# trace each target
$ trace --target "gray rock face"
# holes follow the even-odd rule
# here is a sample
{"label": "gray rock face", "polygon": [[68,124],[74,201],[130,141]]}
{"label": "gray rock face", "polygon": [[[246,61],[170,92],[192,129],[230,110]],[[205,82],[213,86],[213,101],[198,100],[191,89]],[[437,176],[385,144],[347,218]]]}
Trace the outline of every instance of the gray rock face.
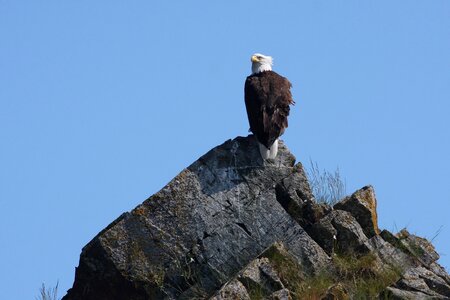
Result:
{"label": "gray rock face", "polygon": [[313,274],[326,268],[330,258],[293,218],[286,211],[278,201],[276,187],[291,182],[302,182],[296,188],[296,194],[308,198],[311,194],[301,165],[294,165],[295,159],[282,142],[275,162],[262,162],[255,139],[250,136],[228,141],[210,151],[184,170],[161,190],[129,213],[125,213],[95,237],[82,251],[74,285],[63,299],[186,299],[211,295],[274,242],[281,241],[302,266],[306,273]]}
{"label": "gray rock face", "polygon": [[283,289],[277,291],[273,293],[272,294],[269,299],[274,300],[291,300],[292,298],[288,289],[283,288]]}
{"label": "gray rock face", "polygon": [[[249,295],[251,299],[274,299],[285,300],[292,299],[290,290],[286,288],[285,283],[290,285],[290,281],[285,278],[281,279],[279,273],[280,269],[285,269],[290,265],[285,262],[295,264],[296,270],[301,272],[301,267],[298,262],[286,249],[282,243],[277,242],[272,245],[257,258],[251,262],[241,271],[237,275],[231,282],[235,286],[239,282],[243,287],[245,294]],[[227,284],[219,291],[217,295],[212,298],[213,300],[226,299],[221,297],[229,288]],[[284,270],[284,273],[289,273],[294,269]],[[229,299],[240,299],[238,298],[226,298]],[[295,277],[300,279],[300,275]]]}
{"label": "gray rock face", "polygon": [[248,288],[258,288],[263,292],[267,293],[271,291],[276,291],[284,288],[284,287],[278,275],[271,265],[268,258],[264,257],[256,259],[249,264],[241,274],[238,278]]}
{"label": "gray rock face", "polygon": [[392,287],[388,287],[385,294],[385,299],[402,300],[408,300],[406,299],[413,300],[423,300],[440,299],[444,299],[446,298],[435,297],[428,295],[418,291],[411,291],[403,290]]}
{"label": "gray rock face", "polygon": [[450,276],[437,262],[439,256],[427,240],[410,234],[405,230],[395,235],[386,230],[378,231],[375,194],[371,186],[364,187],[332,207],[315,202],[302,167],[281,141],[277,158],[273,161],[262,161],[256,140],[250,136],[230,140],[211,150],[179,174],[162,189],[131,211],[123,214],[102,231],[83,248],[76,271],[74,285],[63,299],[75,300],[203,299],[375,299],[378,295],[382,299],[450,299]]}
{"label": "gray rock face", "polygon": [[240,281],[236,280],[233,280],[227,284],[221,289],[217,295],[209,299],[212,300],[221,300],[232,299],[249,300],[251,299],[245,287]]}
{"label": "gray rock face", "polygon": [[344,199],[336,204],[333,208],[347,211],[351,213],[357,220],[360,224],[364,232],[369,238],[379,233],[378,225],[377,210],[376,212],[377,203],[374,190],[372,186],[366,186],[359,190],[354,193],[349,197],[344,198]]}
{"label": "gray rock face", "polygon": [[[441,266],[436,263],[439,257],[431,243],[424,239],[410,234],[407,230],[402,230],[395,238],[394,242],[408,259],[397,259],[398,263],[402,263],[404,267],[404,272],[401,279],[392,287],[412,292],[419,292],[425,295],[431,299],[450,299],[450,283],[449,276]],[[392,236],[389,241],[392,242]],[[400,298],[404,300],[409,298]]]}
{"label": "gray rock face", "polygon": [[309,232],[310,235],[330,256],[337,250],[342,253],[360,251],[367,252],[368,250],[366,243],[368,239],[365,235],[360,225],[350,213],[342,210],[334,210],[314,224],[312,226]]}

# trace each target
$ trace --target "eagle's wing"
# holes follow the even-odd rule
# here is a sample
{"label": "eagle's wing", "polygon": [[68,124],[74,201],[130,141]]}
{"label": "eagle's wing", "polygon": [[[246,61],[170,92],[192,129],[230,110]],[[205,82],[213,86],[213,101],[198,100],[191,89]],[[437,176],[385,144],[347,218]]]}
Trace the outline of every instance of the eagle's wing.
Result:
{"label": "eagle's wing", "polygon": [[287,118],[290,111],[289,105],[294,103],[290,90],[291,84],[287,79],[272,71],[267,71],[247,77],[245,85],[245,101],[251,130],[262,144],[269,148],[278,137],[282,135],[288,126],[288,122]]}
{"label": "eagle's wing", "polygon": [[254,76],[250,76],[246,79],[244,92],[245,96],[245,102],[248,119],[250,127],[250,131],[257,136],[263,134],[264,130],[262,122],[263,118],[262,103],[261,91],[259,82],[259,78]]}

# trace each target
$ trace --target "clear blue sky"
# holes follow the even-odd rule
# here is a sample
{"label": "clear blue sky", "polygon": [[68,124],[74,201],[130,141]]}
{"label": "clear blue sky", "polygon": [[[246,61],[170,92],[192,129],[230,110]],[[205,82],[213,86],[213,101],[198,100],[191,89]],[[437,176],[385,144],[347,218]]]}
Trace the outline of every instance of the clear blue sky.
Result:
{"label": "clear blue sky", "polygon": [[228,139],[247,134],[248,126],[243,99],[243,83],[250,70],[250,55],[255,52],[273,55],[275,63],[274,69],[291,80],[296,101],[284,139],[296,157],[306,165],[311,157],[323,168],[332,170],[339,166],[349,193],[370,183],[377,189],[380,227],[395,231],[405,226],[414,233],[431,239],[442,225],[442,231],[434,240],[444,266],[450,268],[450,0],[420,1],[362,1],[358,0],[320,1],[48,1],[0,0],[0,240],[0,283],[3,299],[34,299],[42,282],[53,286],[58,279],[63,294],[72,284],[81,249],[97,233],[123,212],[130,210],[155,192],[206,151]]}

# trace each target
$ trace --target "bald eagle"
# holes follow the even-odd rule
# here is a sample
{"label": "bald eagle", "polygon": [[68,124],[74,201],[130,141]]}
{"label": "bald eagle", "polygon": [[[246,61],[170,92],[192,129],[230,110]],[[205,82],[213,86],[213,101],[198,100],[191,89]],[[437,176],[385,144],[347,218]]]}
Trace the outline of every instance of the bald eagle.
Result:
{"label": "bald eagle", "polygon": [[252,68],[252,74],[248,76],[245,82],[245,103],[251,132],[255,135],[259,143],[259,149],[263,159],[275,159],[278,149],[278,139],[284,132],[288,125],[288,117],[290,110],[290,105],[295,103],[290,92],[291,84],[288,79],[272,71],[272,57],[257,53],[251,56]]}

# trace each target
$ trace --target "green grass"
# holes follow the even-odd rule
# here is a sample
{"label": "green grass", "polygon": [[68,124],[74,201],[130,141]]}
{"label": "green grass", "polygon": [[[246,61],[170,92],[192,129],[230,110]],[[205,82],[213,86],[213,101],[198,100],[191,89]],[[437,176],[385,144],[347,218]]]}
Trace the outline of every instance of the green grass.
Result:
{"label": "green grass", "polygon": [[[377,299],[378,295],[387,287],[393,284],[400,278],[401,270],[392,266],[380,265],[379,261],[374,254],[359,255],[355,254],[338,254],[334,255],[332,261],[334,268],[330,271],[308,277],[304,273],[298,263],[290,256],[286,253],[280,252],[277,248],[272,248],[267,251],[266,255],[279,275],[283,283],[292,293],[293,299],[310,300],[321,299],[326,293],[329,288],[339,283],[342,289],[341,296],[346,290],[352,299]],[[251,299],[260,299],[255,295]]]}
{"label": "green grass", "polygon": [[336,255],[333,259],[334,264],[336,267],[336,278],[342,282],[354,299],[375,299],[387,287],[393,284],[400,278],[401,270],[395,267],[385,265],[381,266],[374,254],[359,256],[354,255]]}
{"label": "green grass", "polygon": [[254,286],[248,289],[247,290],[247,291],[251,300],[261,300],[265,299],[267,295],[266,295],[261,287]]}
{"label": "green grass", "polygon": [[282,250],[281,251],[275,247],[271,247],[265,252],[264,256],[269,259],[281,280],[288,288],[304,280],[303,271],[301,267],[293,257],[292,257],[286,252]]}
{"label": "green grass", "polygon": [[318,297],[324,293],[333,282],[330,274],[325,273],[310,277],[305,276],[301,267],[295,259],[286,252],[282,250],[281,251],[275,247],[272,247],[267,250],[264,256],[268,258],[273,266],[284,285],[292,292],[293,299],[300,299],[304,300],[313,299],[319,299]]}
{"label": "green grass", "polygon": [[335,282],[331,274],[325,272],[312,277],[308,277],[303,281],[298,282],[293,286],[292,291],[293,295],[293,299],[299,299],[310,300],[321,299],[326,292]]}

